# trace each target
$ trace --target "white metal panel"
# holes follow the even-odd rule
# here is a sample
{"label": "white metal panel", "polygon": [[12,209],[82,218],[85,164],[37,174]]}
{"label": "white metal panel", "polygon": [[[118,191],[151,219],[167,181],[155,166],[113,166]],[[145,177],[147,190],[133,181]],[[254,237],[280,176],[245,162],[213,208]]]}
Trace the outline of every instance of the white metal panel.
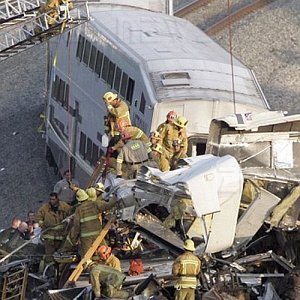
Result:
{"label": "white metal panel", "polygon": [[187,126],[187,132],[189,136],[199,133],[208,134],[210,121],[215,118],[234,113],[234,109],[237,112],[247,112],[251,111],[255,112],[260,111],[259,107],[255,106],[239,104],[235,104],[232,102],[223,102],[215,100],[213,101],[207,101],[198,99],[192,100],[184,99],[181,101],[172,101],[159,103],[155,105],[154,110],[152,124],[151,129],[155,130],[159,124],[165,121],[167,113],[172,110],[176,111],[178,115],[185,116],[189,122]]}
{"label": "white metal panel", "polygon": [[206,227],[207,235],[207,239],[206,252],[212,253],[223,250],[231,246],[234,239],[240,202],[243,185],[243,177],[239,166],[236,160],[232,157],[228,155],[221,157],[217,157],[210,155],[204,155],[185,159],[189,166],[169,172],[163,172],[156,171],[154,174],[167,183],[173,185],[181,182],[186,184],[191,195],[194,208],[198,216],[201,217],[207,214],[213,214],[209,229]]}

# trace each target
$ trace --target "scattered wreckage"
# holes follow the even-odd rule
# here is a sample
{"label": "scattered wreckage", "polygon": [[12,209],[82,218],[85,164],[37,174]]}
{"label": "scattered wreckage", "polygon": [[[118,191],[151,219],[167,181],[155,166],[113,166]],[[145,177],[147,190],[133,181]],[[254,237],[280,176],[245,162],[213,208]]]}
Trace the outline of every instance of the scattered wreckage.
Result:
{"label": "scattered wreckage", "polygon": [[[206,149],[206,155],[182,159],[177,170],[164,173],[149,167],[143,167],[137,179],[125,180],[108,173],[105,184],[106,188],[105,199],[116,198],[118,205],[113,214],[118,220],[109,231],[106,237],[121,259],[124,273],[128,271],[130,260],[137,257],[143,260],[144,272],[135,276],[127,276],[123,285],[124,289],[134,290],[134,299],[149,299],[153,295],[160,299],[171,299],[174,291],[171,271],[174,258],[182,252],[184,240],[188,237],[194,240],[197,254],[202,258],[203,265],[198,294],[201,299],[298,299],[300,283],[297,274],[299,266],[299,250],[300,172],[300,130],[300,115],[286,116],[279,111],[261,114],[239,114],[212,121]],[[91,299],[92,294],[87,275],[84,271],[71,287],[65,285],[71,273],[77,266],[76,255],[65,257],[74,261],[61,271],[52,267],[46,268],[43,274],[38,273],[37,268],[28,255],[25,259],[5,261],[0,270],[2,285],[2,295],[10,291],[8,275],[20,271],[23,275],[19,290],[25,295],[23,287],[27,285],[27,297],[41,299],[46,290],[50,299]],[[61,263],[64,258],[60,255],[56,260]]]}

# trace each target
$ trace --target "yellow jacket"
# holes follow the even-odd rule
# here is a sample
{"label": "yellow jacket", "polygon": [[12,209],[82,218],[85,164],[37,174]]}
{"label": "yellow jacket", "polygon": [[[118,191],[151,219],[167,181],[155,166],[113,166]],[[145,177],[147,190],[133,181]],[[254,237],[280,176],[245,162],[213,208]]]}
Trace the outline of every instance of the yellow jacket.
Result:
{"label": "yellow jacket", "polygon": [[191,252],[187,251],[181,255],[174,261],[172,269],[172,274],[178,277],[175,287],[178,288],[191,288],[195,289],[197,285],[197,276],[200,272],[201,268],[201,262],[199,258]]}

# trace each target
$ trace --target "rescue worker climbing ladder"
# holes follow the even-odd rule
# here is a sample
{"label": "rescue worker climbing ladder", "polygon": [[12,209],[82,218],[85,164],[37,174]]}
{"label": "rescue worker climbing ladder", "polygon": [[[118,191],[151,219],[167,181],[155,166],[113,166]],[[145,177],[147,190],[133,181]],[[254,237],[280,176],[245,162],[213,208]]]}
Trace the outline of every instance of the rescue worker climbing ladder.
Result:
{"label": "rescue worker climbing ladder", "polygon": [[127,104],[122,100],[118,97],[118,95],[111,92],[108,92],[103,95],[103,99],[107,107],[108,115],[106,119],[105,120],[105,125],[107,128],[107,133],[109,133],[113,137],[115,133],[115,127],[121,122],[127,126],[127,125],[131,125],[131,121]]}

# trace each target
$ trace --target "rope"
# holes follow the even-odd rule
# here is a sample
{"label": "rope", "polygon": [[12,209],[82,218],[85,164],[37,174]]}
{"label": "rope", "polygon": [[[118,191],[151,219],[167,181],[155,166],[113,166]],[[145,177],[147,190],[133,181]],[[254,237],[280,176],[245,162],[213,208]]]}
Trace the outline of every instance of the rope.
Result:
{"label": "rope", "polygon": [[[228,27],[229,35],[229,46],[230,56],[231,64],[231,68],[232,84],[233,98],[234,114],[236,114],[236,104],[235,89],[234,74],[233,65],[233,61],[232,44],[232,37],[231,24],[231,20],[229,17],[229,23]],[[228,16],[230,17],[230,13],[231,5],[230,0],[227,1]]]}

